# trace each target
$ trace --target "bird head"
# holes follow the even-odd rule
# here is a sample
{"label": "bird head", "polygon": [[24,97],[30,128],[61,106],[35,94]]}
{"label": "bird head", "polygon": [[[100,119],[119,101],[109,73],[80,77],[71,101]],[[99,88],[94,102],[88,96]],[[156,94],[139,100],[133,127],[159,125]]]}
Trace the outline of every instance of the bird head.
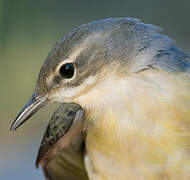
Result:
{"label": "bird head", "polygon": [[181,56],[185,56],[180,50],[171,50],[172,43],[171,39],[158,33],[159,28],[155,26],[142,23],[136,19],[128,18],[111,18],[106,20],[95,21],[78,27],[58,41],[49,54],[44,63],[40,71],[34,93],[17,117],[12,126],[11,129],[15,129],[18,127],[34,114],[37,110],[49,103],[54,102],[75,102],[81,105],[93,105],[94,102],[103,103],[109,103],[111,92],[116,94],[116,98],[119,92],[117,84],[122,78],[124,79],[130,74],[139,72],[151,68],[166,68],[171,69],[180,68],[179,65],[175,67],[175,63],[169,63],[165,60],[161,61],[161,55],[167,59],[166,56],[173,55],[176,51]]}

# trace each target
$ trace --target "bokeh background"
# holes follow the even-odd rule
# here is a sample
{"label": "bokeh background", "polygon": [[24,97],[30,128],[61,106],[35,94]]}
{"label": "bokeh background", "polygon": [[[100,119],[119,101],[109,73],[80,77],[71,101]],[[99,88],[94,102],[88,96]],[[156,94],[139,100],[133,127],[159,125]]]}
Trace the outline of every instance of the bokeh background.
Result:
{"label": "bokeh background", "polygon": [[110,17],[135,17],[140,19],[145,22],[161,26],[165,31],[165,33],[176,40],[176,45],[190,53],[190,14],[189,10],[190,4],[189,0],[105,0],[96,0],[92,1],[88,0],[0,0],[0,179],[13,180],[39,180],[44,179],[42,171],[35,169],[35,160],[39,144],[46,126],[52,113],[56,105],[44,108],[39,112],[28,122],[15,132],[10,132],[9,129],[12,122],[17,114],[33,92],[38,73],[44,60],[51,48],[58,39],[78,25],[94,20]]}

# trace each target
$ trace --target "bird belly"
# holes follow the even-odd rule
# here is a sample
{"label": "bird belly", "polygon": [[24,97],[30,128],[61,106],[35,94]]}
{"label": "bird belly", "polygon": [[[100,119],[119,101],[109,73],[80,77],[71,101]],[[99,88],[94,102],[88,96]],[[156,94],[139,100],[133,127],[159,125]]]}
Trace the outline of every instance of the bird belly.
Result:
{"label": "bird belly", "polygon": [[[190,180],[190,156],[186,153],[185,153],[183,148],[179,148],[175,150],[171,150],[170,147],[160,147],[160,145],[155,143],[153,146],[146,144],[148,142],[137,142],[141,139],[132,142],[127,143],[127,140],[123,139],[122,144],[120,139],[116,142],[110,143],[110,139],[107,140],[103,138],[99,142],[99,139],[94,137],[87,136],[86,142],[86,146],[87,152],[85,159],[85,164],[90,180],[116,180],[114,179],[123,180],[176,180],[180,179],[185,180]],[[168,148],[168,152],[164,150]],[[134,143],[140,143],[138,145]],[[170,156],[169,151],[171,154]]]}
{"label": "bird belly", "polygon": [[[154,180],[168,179],[166,174],[159,163],[157,164],[151,163],[148,158],[144,158],[148,154],[143,153],[142,147],[139,146],[139,152],[136,147],[135,149],[130,148],[125,145],[116,143],[110,144],[109,139],[107,144],[106,140],[103,142],[98,142],[98,139],[95,138],[91,139],[91,137],[87,137],[86,142],[87,154],[85,158],[85,164],[90,180],[116,180],[114,179],[123,180],[151,180],[156,179]],[[123,141],[124,143],[128,141]],[[91,143],[94,142],[94,144]]]}

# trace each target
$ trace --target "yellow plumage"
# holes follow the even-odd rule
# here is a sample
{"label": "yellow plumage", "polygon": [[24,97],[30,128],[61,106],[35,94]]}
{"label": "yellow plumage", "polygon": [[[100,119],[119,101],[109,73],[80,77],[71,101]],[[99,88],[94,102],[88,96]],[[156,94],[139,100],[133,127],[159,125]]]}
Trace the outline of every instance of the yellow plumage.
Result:
{"label": "yellow plumage", "polygon": [[[190,82],[189,75],[183,74],[173,74],[156,71],[145,71],[135,75],[130,76],[124,80],[126,84],[121,86],[122,81],[115,81],[114,86],[116,91],[119,89],[122,93],[122,97],[119,97],[117,104],[111,103],[105,107],[100,104],[92,109],[88,111],[91,120],[88,124],[88,129],[86,143],[87,151],[93,165],[92,179],[116,179],[126,179],[133,180],[146,179],[151,180],[170,179],[175,180],[184,179],[190,179],[190,91]],[[106,93],[101,95],[105,97]],[[113,87],[109,88],[113,91]],[[125,94],[122,92],[126,90]]]}
{"label": "yellow plumage", "polygon": [[174,46],[172,40],[168,37],[160,33],[160,28],[148,24],[144,24],[136,19],[126,18],[113,18],[92,22],[84,25],[77,28],[63,38],[55,45],[41,69],[34,94],[27,104],[19,114],[13,124],[11,129],[15,129],[19,126],[41,107],[50,102],[74,102],[78,104],[85,110],[84,127],[81,128],[80,133],[84,133],[85,154],[84,159],[87,172],[90,180],[190,180],[190,72],[190,64],[189,60],[190,56]]}

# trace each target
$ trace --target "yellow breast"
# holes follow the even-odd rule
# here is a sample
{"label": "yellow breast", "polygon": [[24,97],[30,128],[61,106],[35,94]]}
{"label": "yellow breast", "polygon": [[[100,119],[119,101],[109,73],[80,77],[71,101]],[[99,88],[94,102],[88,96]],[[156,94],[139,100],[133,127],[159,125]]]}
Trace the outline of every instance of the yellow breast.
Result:
{"label": "yellow breast", "polygon": [[[190,147],[190,79],[185,75],[175,74],[177,75],[160,73],[143,72],[140,76],[128,78],[125,85],[126,94],[123,94],[124,89],[121,90],[122,94],[117,94],[118,100],[116,104],[110,103],[104,107],[100,105],[88,111],[90,117],[92,117],[87,124],[87,135],[86,142],[87,152],[93,166],[93,171],[99,175],[100,179],[128,179],[132,180],[147,179],[153,179],[157,180],[162,179],[190,179],[190,155],[189,153]],[[109,95],[114,97],[114,94]]]}

